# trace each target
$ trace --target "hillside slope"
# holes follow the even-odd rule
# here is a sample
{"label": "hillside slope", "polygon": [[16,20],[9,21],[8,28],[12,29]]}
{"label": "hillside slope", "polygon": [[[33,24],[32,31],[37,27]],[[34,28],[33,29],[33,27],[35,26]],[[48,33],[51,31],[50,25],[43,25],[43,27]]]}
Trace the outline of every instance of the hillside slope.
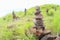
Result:
{"label": "hillside slope", "polygon": [[[35,7],[32,7],[32,8],[27,9],[27,14],[24,16],[24,12],[23,11],[20,11],[20,12],[15,12],[17,17],[18,16],[19,18],[18,20],[13,20],[13,18],[12,18],[12,14],[9,14],[6,16],[2,18],[0,18],[0,40],[13,40],[13,39],[16,39],[16,40],[36,40],[32,35],[29,35],[29,38],[25,35],[25,30],[28,29],[30,27],[34,26],[33,20],[34,20],[34,12],[35,12]],[[53,33],[56,33],[59,32],[60,33],[59,31],[60,31],[60,25],[59,24],[60,24],[60,6],[59,5],[54,5],[54,4],[46,4],[46,5],[41,5],[40,8],[41,9],[41,13],[43,15],[43,22],[44,22],[44,25],[46,27],[46,29],[49,29],[52,30]],[[49,9],[49,12],[48,11],[49,15],[46,12],[47,7]],[[56,8],[56,10],[54,8]],[[52,14],[52,15],[51,15]],[[30,38],[30,39],[29,39]]]}

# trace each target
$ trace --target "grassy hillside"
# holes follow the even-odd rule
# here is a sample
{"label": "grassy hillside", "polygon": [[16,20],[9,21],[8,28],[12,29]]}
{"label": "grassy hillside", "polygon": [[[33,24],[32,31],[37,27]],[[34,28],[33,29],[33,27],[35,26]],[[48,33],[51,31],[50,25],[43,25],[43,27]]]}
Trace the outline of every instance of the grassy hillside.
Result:
{"label": "grassy hillside", "polygon": [[[27,14],[28,15],[24,16],[24,12],[23,11],[17,12],[15,12],[16,14],[19,18],[18,20],[13,20],[12,15],[13,14],[9,14],[2,18],[0,18],[0,40],[36,40],[35,37],[33,37],[32,33],[31,36],[30,34],[28,38],[25,34],[25,30],[29,28],[30,27],[34,26],[33,19],[34,21],[34,17],[35,7],[33,7],[28,9],[27,10]],[[60,6],[58,5],[51,4],[53,5],[49,4],[45,4],[47,5],[42,5],[40,6],[41,12],[42,16],[43,14],[43,19],[44,25],[46,28],[47,29],[53,30],[52,31],[52,33],[58,33],[56,32],[60,33]],[[47,13],[52,14],[50,13],[54,14],[49,16],[48,14],[47,16],[46,10],[47,7],[49,10],[49,12]],[[53,7],[57,8],[56,9],[56,11],[52,8]]]}

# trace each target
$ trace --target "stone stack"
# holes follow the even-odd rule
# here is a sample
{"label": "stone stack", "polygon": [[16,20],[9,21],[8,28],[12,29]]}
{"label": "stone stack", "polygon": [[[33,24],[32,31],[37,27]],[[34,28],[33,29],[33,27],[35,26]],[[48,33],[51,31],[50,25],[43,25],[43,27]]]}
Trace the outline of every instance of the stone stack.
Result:
{"label": "stone stack", "polygon": [[57,37],[52,35],[50,30],[46,30],[43,24],[43,22],[42,17],[43,19],[40,9],[41,8],[37,6],[36,8],[35,17],[35,23],[34,24],[36,25],[30,28],[29,27],[29,31],[28,29],[25,33],[28,37],[28,34],[32,33],[38,37],[38,40],[55,40],[56,38]]}
{"label": "stone stack", "polygon": [[13,19],[16,19],[16,13],[15,15],[14,10],[12,13]]}
{"label": "stone stack", "polygon": [[45,28],[44,27],[42,18],[43,18],[41,14],[40,7],[37,6],[36,8],[35,17],[35,23],[34,23],[36,28],[40,28],[38,29],[42,28],[44,31]]}
{"label": "stone stack", "polygon": [[35,21],[34,25],[35,23],[36,33],[35,34],[37,35],[39,40],[50,40],[48,39],[52,40],[56,39],[56,36],[51,35],[51,31],[50,30],[46,30],[44,26],[42,18],[43,18],[41,13],[40,8],[39,6],[36,7],[35,17]]}

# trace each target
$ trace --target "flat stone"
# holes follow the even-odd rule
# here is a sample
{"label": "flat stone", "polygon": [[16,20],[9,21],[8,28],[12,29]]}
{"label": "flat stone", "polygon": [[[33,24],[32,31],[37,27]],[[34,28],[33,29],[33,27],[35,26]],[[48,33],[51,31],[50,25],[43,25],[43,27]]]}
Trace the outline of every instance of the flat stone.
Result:
{"label": "flat stone", "polygon": [[44,32],[42,33],[47,34],[51,34],[51,30],[44,30]]}

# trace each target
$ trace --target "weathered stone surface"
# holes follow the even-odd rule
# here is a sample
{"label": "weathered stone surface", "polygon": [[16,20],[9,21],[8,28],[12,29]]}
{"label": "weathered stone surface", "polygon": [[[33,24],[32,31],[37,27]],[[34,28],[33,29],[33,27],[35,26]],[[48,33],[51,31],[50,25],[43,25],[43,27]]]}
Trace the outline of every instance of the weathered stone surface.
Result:
{"label": "weathered stone surface", "polygon": [[38,40],[55,40],[56,38],[57,37],[50,34],[46,34],[39,37],[41,38]]}

